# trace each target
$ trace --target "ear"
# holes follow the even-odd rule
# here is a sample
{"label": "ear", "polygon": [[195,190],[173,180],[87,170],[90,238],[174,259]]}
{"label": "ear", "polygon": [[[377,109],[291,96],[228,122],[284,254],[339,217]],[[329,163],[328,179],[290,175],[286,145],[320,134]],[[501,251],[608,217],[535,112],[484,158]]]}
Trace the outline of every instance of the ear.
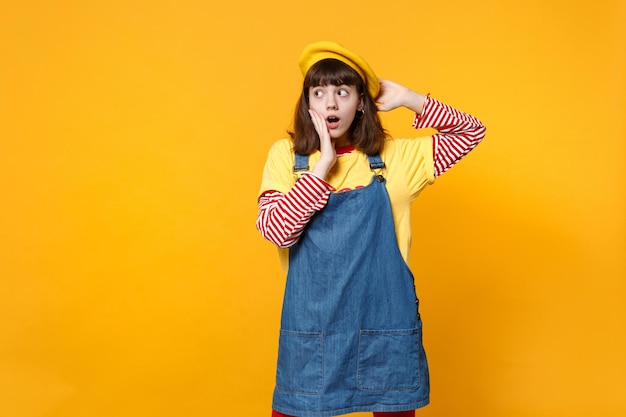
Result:
{"label": "ear", "polygon": [[364,106],[363,95],[361,95],[361,96],[358,107],[357,108],[358,111],[362,111],[364,110]]}

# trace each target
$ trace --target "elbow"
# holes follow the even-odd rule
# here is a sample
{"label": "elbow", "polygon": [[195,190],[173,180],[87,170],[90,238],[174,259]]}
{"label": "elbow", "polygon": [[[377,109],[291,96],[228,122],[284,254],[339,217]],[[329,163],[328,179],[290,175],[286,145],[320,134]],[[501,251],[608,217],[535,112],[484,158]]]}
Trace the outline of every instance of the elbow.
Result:
{"label": "elbow", "polygon": [[298,240],[299,236],[285,235],[279,233],[275,233],[274,234],[272,230],[268,230],[264,233],[264,237],[275,245],[279,248],[284,249],[289,248],[295,244]]}
{"label": "elbow", "polygon": [[477,143],[479,143],[482,141],[486,134],[486,127],[485,125],[481,123],[480,129],[479,127],[476,137],[477,139]]}
{"label": "elbow", "polygon": [[284,249],[290,248],[292,246],[296,243],[298,239],[289,239],[285,237],[282,238],[274,236],[268,235],[264,235],[265,240],[266,239],[279,248]]}
{"label": "elbow", "polygon": [[293,238],[289,236],[284,236],[281,234],[277,233],[269,227],[264,227],[261,225],[257,224],[257,229],[261,234],[264,238],[276,246],[276,247],[284,249],[293,246],[297,242],[298,238]]}
{"label": "elbow", "polygon": [[275,244],[278,248],[285,249],[292,247],[297,241],[297,239],[290,241],[286,241],[275,243]]}

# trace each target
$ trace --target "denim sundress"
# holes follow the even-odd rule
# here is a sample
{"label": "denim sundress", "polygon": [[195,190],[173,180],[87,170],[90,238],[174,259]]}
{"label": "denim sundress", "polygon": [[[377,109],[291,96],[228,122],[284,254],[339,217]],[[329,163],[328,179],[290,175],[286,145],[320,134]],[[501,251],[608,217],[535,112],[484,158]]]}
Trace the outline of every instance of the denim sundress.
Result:
{"label": "denim sundress", "polygon": [[[417,409],[429,403],[429,376],[427,362],[422,343],[422,327],[413,276],[398,247],[389,197],[383,175],[373,175],[372,182],[367,186],[344,192],[331,194],[326,207],[313,216],[297,243],[291,247],[281,322],[276,383],[273,399],[273,409],[282,413],[304,417],[327,417],[354,412],[378,411],[387,412]],[[309,156],[296,155],[295,171],[307,169]],[[367,156],[373,171],[385,167],[379,155]]]}

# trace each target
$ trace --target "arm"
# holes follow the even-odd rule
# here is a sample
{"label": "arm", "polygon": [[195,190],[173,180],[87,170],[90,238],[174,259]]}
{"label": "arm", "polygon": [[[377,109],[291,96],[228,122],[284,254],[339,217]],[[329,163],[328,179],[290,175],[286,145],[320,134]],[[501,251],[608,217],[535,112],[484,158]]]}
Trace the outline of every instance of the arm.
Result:
{"label": "arm", "polygon": [[416,115],[413,124],[414,128],[435,128],[439,132],[432,136],[433,146],[433,156],[435,167],[435,177],[440,175],[451,167],[478,145],[485,135],[486,128],[479,120],[474,117],[453,108],[427,96],[422,95],[396,83],[386,80],[381,80],[381,93],[377,99],[379,111],[388,111],[402,106],[414,111]]}
{"label": "arm", "polygon": [[331,186],[314,174],[304,173],[300,179],[287,194],[276,191],[268,191],[262,194],[259,200],[259,209],[256,224],[257,229],[261,232],[262,236],[281,248],[287,248],[296,243],[313,214],[325,207],[332,190]]}
{"label": "arm", "polygon": [[284,248],[289,247],[296,243],[314,213],[325,207],[333,187],[328,184],[325,179],[337,160],[334,142],[331,138],[325,120],[313,110],[309,110],[313,124],[320,138],[320,148],[321,156],[310,173],[304,173],[287,194],[271,191],[264,192],[259,199],[259,210],[256,224],[258,229],[264,237],[279,247]]}
{"label": "arm", "polygon": [[479,144],[485,134],[486,128],[479,120],[470,115],[455,109],[427,96],[423,112],[416,115],[413,125],[416,129],[430,127],[437,129],[438,133],[432,136],[433,142],[433,155],[435,166],[435,178],[445,172]]}

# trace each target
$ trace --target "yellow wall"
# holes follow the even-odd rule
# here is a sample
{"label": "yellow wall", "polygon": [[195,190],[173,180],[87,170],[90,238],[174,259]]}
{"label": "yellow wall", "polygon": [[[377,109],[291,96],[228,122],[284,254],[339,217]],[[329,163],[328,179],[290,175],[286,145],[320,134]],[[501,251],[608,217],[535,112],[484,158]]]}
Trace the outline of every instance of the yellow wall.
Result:
{"label": "yellow wall", "polygon": [[[626,228],[625,224],[626,6],[622,0],[585,2],[533,0],[337,2],[267,1],[25,1],[4,1],[0,7],[0,417],[269,416],[283,280],[275,251],[255,230],[256,194],[267,149],[288,127],[301,80],[296,61],[303,45],[321,39],[333,39],[363,54],[380,75],[411,86],[478,116],[488,127],[487,139],[477,150],[423,194],[415,209],[415,241],[412,258],[425,319],[425,341],[432,371],[432,403],[419,416],[626,416]],[[388,128],[396,137],[412,134],[408,110],[384,115]]]}

